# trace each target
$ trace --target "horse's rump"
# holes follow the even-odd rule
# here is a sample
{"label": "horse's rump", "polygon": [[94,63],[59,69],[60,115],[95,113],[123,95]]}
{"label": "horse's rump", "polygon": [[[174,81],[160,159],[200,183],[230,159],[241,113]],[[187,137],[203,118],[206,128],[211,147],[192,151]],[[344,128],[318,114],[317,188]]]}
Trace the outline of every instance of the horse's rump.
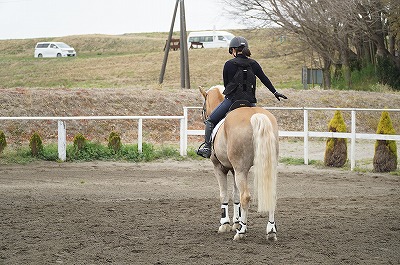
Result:
{"label": "horse's rump", "polygon": [[229,161],[229,165],[236,170],[240,170],[247,171],[254,165],[255,188],[255,192],[259,201],[258,206],[258,212],[265,212],[272,211],[275,209],[276,197],[276,168],[278,156],[278,130],[276,120],[272,114],[268,111],[258,107],[243,107],[230,112],[226,117],[221,137],[226,139],[219,141],[225,143],[225,147],[220,145],[220,151],[216,145],[216,152],[218,157],[223,157],[222,161]]}

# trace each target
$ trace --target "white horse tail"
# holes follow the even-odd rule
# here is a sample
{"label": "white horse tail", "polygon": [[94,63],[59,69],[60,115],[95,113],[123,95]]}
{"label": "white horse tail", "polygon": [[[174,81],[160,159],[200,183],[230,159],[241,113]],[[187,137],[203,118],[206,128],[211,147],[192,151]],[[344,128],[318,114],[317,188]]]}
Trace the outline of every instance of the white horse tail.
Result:
{"label": "white horse tail", "polygon": [[277,140],[270,120],[266,114],[257,113],[251,116],[251,123],[253,130],[254,160],[254,164],[253,168],[254,172],[254,192],[258,199],[258,212],[266,213],[275,211],[276,204],[277,168],[277,156],[278,158],[277,149]]}

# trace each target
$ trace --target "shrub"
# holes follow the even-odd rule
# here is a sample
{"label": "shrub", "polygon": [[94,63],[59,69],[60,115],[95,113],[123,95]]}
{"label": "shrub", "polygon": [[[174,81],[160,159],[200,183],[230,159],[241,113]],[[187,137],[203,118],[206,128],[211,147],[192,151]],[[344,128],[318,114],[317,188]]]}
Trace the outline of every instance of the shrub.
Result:
{"label": "shrub", "polygon": [[43,153],[43,145],[42,140],[40,136],[36,131],[32,136],[31,136],[29,145],[31,152],[32,156],[37,157]]}
{"label": "shrub", "polygon": [[[328,138],[326,144],[326,148],[325,152],[324,161],[325,166],[338,167],[343,167],[347,160],[347,139],[343,138]],[[333,118],[331,120],[328,125],[329,132],[347,132],[346,124],[345,124],[344,120],[340,111],[336,111]]]}
{"label": "shrub", "polygon": [[[96,142],[92,142],[85,140],[83,146],[82,144],[81,149],[78,149],[78,144],[72,146],[72,148],[67,147],[67,155],[68,159],[73,161],[76,160],[87,161],[100,160],[107,159],[111,158],[111,153],[110,149],[105,146],[101,144]],[[81,139],[82,141],[82,138],[78,138]]]}
{"label": "shrub", "polygon": [[[395,141],[391,140],[377,140],[375,144],[375,152],[374,156],[373,161],[374,170],[378,172],[386,172],[393,171],[397,169],[397,146]],[[377,130],[377,134],[396,134],[394,129],[388,111],[383,111],[378,126]]]}
{"label": "shrub", "polygon": [[379,80],[382,84],[386,84],[391,86],[392,88],[396,90],[400,90],[400,76],[399,74],[400,70],[392,60],[386,56],[382,56],[384,57],[378,57],[377,60],[377,75]]}
{"label": "shrub", "polygon": [[75,149],[75,150],[80,151],[84,149],[86,142],[86,138],[80,133],[78,133],[74,138],[73,145]]}
{"label": "shrub", "polygon": [[7,145],[6,139],[5,135],[3,131],[0,131],[0,154],[1,154]]}
{"label": "shrub", "polygon": [[116,153],[121,150],[122,145],[120,136],[116,131],[115,133],[114,131],[110,133],[108,140],[108,147]]}

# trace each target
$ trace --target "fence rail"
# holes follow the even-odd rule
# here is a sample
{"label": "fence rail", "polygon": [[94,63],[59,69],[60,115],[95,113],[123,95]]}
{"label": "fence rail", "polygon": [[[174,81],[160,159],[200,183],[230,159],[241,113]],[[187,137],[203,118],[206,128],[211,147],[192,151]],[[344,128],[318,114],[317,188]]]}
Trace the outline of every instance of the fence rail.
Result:
{"label": "fence rail", "polygon": [[[351,171],[355,166],[355,151],[356,139],[383,140],[389,140],[400,141],[400,135],[365,134],[356,132],[356,112],[373,111],[377,111],[400,112],[400,109],[373,109],[339,108],[296,108],[274,107],[265,107],[265,109],[274,110],[299,110],[303,111],[303,131],[279,131],[279,136],[284,137],[300,137],[304,139],[304,163],[309,164],[309,137],[320,138],[343,138],[351,140],[350,155]],[[143,137],[143,120],[160,119],[173,119],[180,121],[180,156],[186,156],[188,147],[188,136],[197,135],[204,135],[204,130],[196,130],[188,129],[188,119],[190,110],[201,109],[201,107],[183,107],[183,116],[85,116],[63,117],[0,117],[0,121],[5,120],[54,120],[58,121],[58,154],[61,161],[66,161],[66,121],[71,120],[138,120],[138,150],[142,153]],[[322,110],[334,111],[338,110],[351,112],[351,133],[325,132],[310,131],[308,126],[309,122],[309,111],[317,111]]]}
{"label": "fence rail", "polygon": [[58,121],[58,156],[61,161],[66,161],[66,121],[69,120],[138,120],[138,150],[141,154],[143,143],[143,120],[160,119],[176,120],[180,120],[180,156],[186,156],[186,150],[183,150],[183,140],[184,132],[181,130],[186,127],[183,125],[184,120],[184,116],[75,116],[71,117],[0,117],[0,121],[3,120],[54,120]]}
{"label": "fence rail", "polygon": [[[354,170],[355,166],[355,153],[356,139],[383,140],[389,140],[400,141],[400,135],[367,134],[363,133],[356,133],[356,112],[377,111],[400,112],[400,109],[376,109],[354,108],[324,108],[302,107],[301,108],[295,107],[264,107],[264,109],[273,110],[299,110],[303,111],[303,131],[279,131],[279,136],[284,137],[300,137],[304,139],[304,164],[308,165],[309,161],[309,137],[320,138],[345,138],[351,140],[350,151],[350,158],[351,170]],[[337,111],[335,110],[346,111],[351,111],[351,133],[327,132],[309,131],[309,111],[322,111],[320,110]],[[190,130],[186,127],[184,131],[186,135],[184,135],[184,150],[187,150],[187,135],[204,135],[204,130]],[[184,107],[185,126],[187,126],[187,118],[189,110],[200,109],[202,107]]]}

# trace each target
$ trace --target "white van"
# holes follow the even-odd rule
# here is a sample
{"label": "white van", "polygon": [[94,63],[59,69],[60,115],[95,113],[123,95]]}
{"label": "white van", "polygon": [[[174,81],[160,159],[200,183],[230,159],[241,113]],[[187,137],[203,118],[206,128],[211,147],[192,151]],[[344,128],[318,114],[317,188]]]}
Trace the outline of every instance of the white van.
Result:
{"label": "white van", "polygon": [[225,48],[229,47],[229,46],[231,39],[235,37],[234,35],[228,32],[224,31],[201,31],[199,32],[191,32],[189,33],[187,43],[188,41],[188,47],[197,48],[203,47],[206,48]]}
{"label": "white van", "polygon": [[40,58],[43,57],[61,57],[76,56],[76,52],[74,48],[62,42],[38,42],[35,47],[34,57]]}

